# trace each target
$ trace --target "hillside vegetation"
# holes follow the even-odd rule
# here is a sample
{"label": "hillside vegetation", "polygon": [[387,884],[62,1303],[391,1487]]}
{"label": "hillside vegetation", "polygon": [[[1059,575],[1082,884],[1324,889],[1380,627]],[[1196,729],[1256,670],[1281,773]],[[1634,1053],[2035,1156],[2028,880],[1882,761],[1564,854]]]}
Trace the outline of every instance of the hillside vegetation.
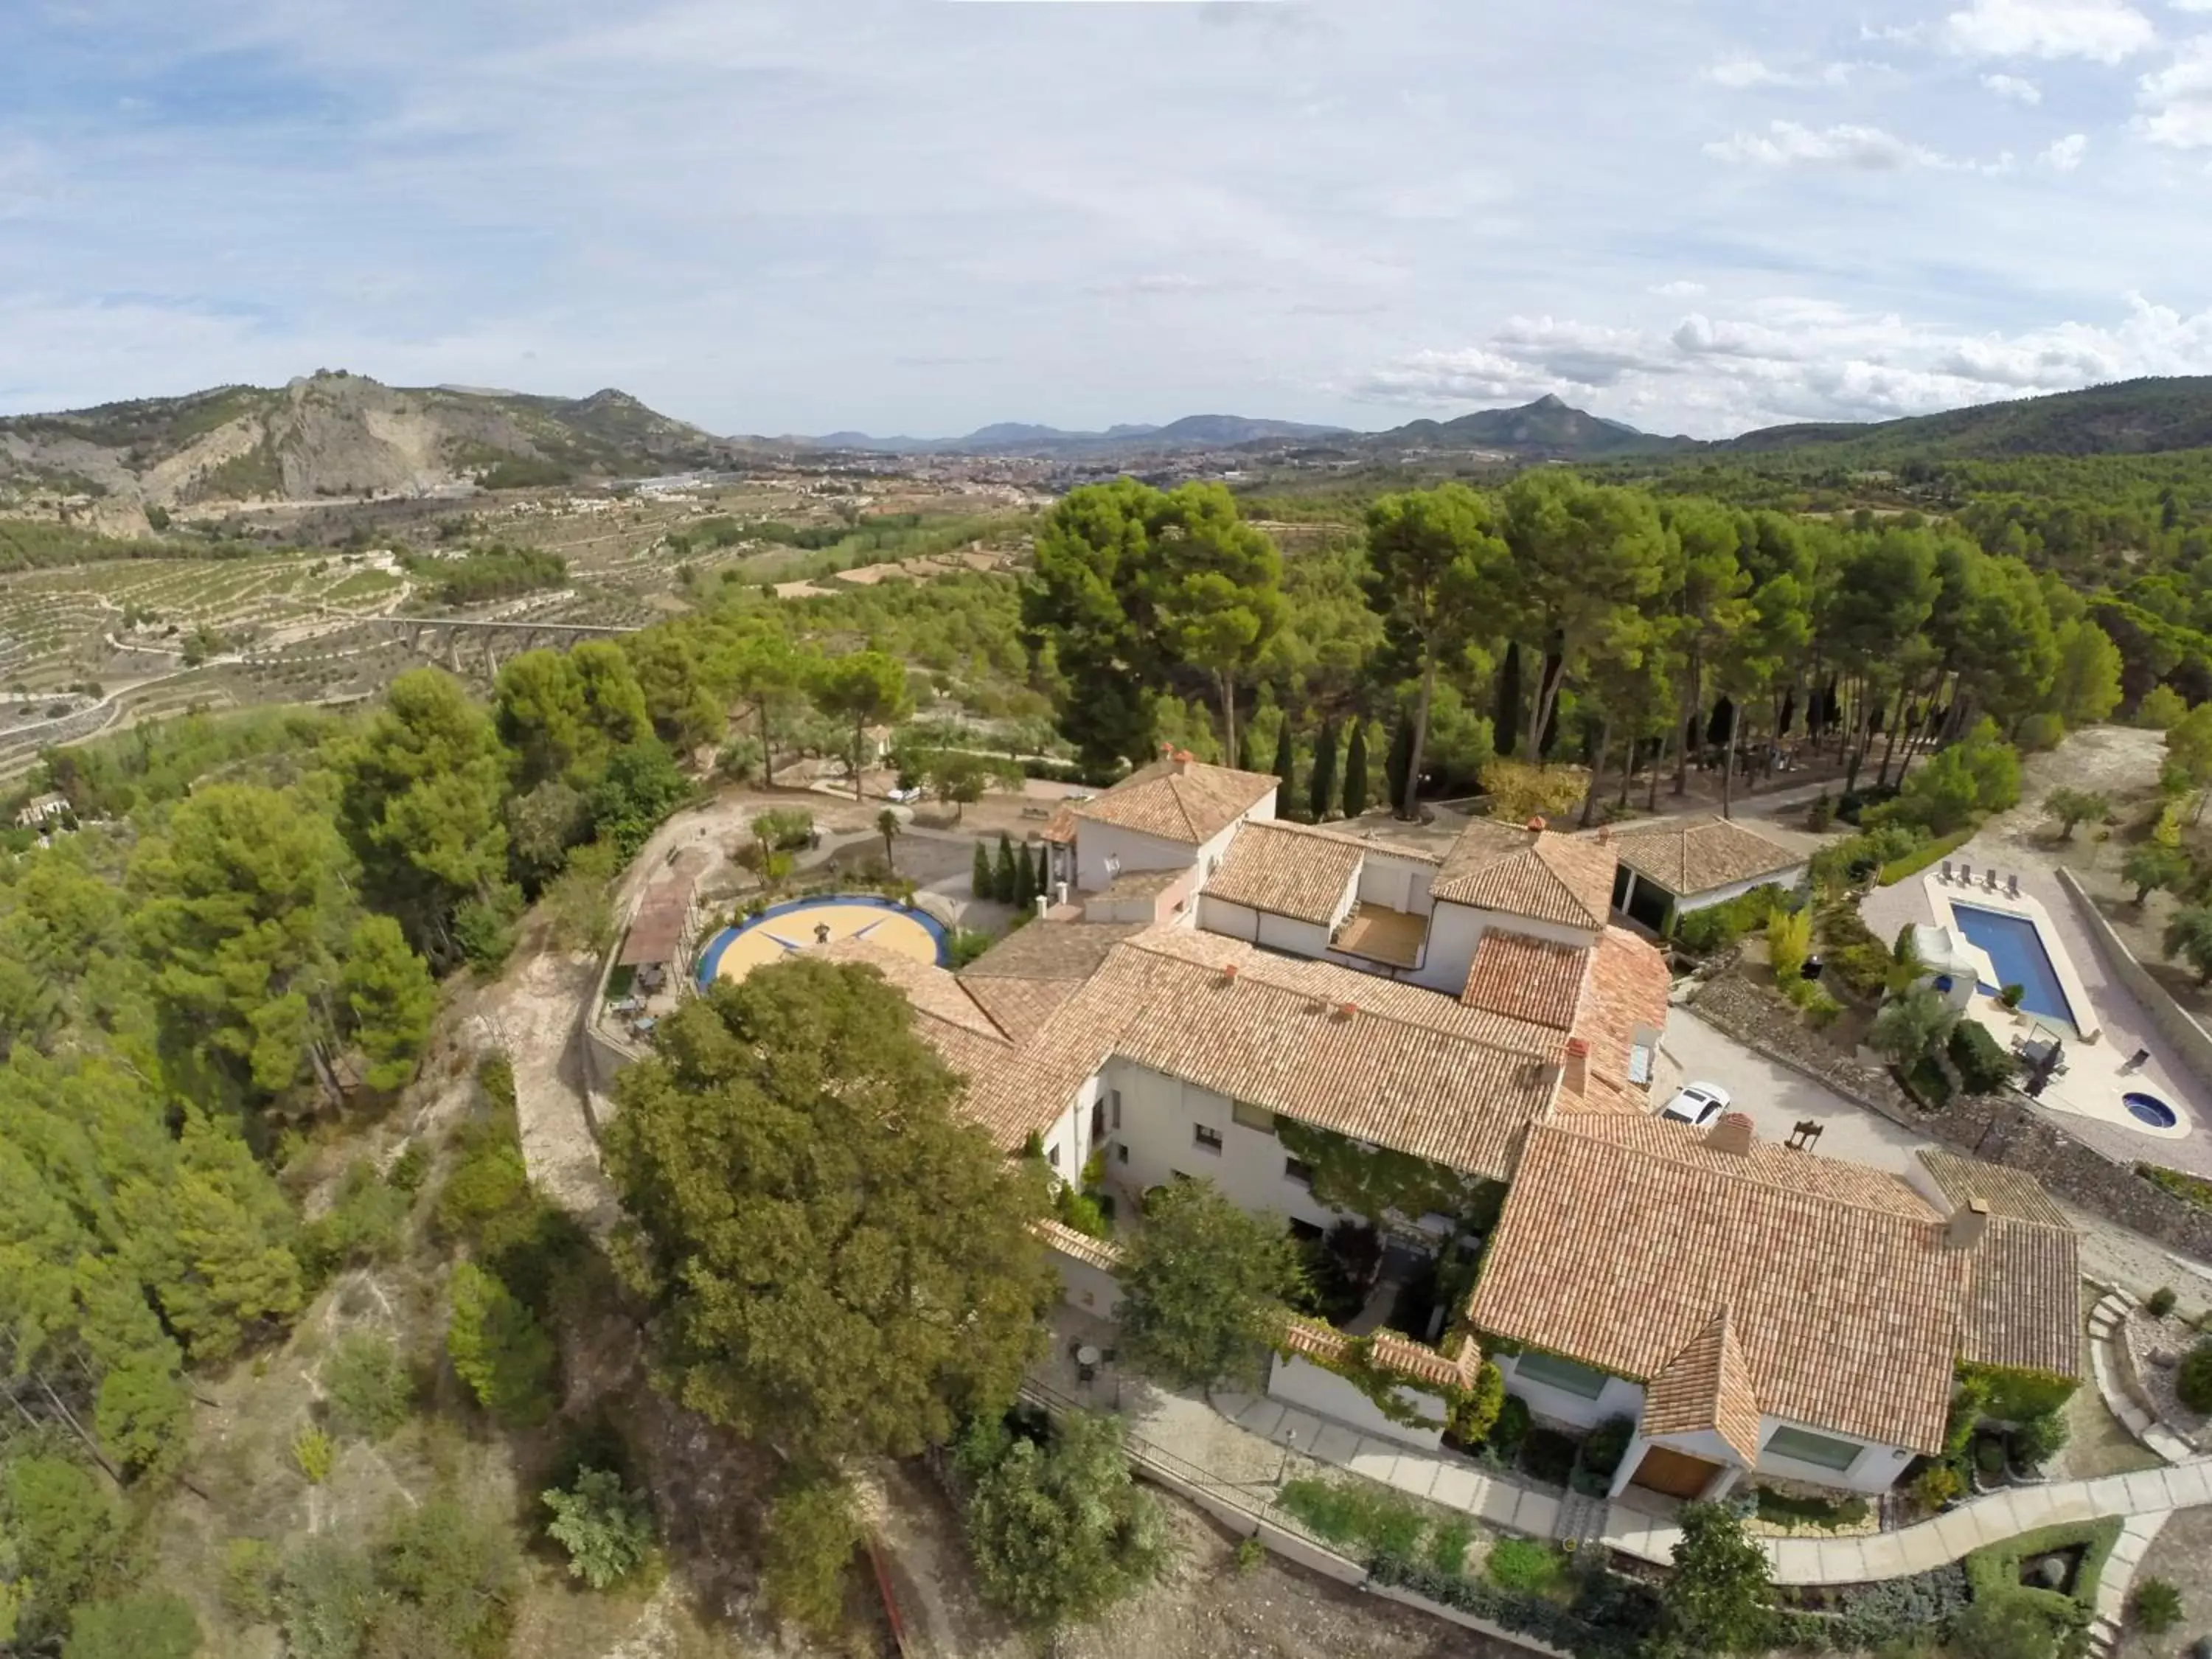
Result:
{"label": "hillside vegetation", "polygon": [[733,447],[701,430],[658,414],[622,392],[606,389],[580,399],[446,388],[398,389],[341,371],[310,375],[279,389],[230,386],[177,398],[134,400],[74,412],[0,418],[0,501],[88,495],[163,509],[227,500],[303,500],[375,493],[421,494],[477,481],[491,487],[539,487],[589,478],[673,471],[727,461]]}

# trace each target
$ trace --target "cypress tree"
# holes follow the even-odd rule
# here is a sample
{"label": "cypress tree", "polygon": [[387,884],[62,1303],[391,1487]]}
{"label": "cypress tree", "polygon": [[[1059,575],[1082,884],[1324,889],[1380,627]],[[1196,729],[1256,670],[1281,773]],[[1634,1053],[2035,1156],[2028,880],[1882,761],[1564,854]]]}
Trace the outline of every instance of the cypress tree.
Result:
{"label": "cypress tree", "polygon": [[1336,791],[1338,761],[1338,735],[1334,720],[1325,720],[1316,741],[1308,798],[1312,821],[1322,822],[1332,806]]}
{"label": "cypress tree", "polygon": [[1413,742],[1413,723],[1409,715],[1402,707],[1400,711],[1385,763],[1386,779],[1390,788],[1390,799],[1394,811],[1402,815],[1408,815],[1408,787]]}
{"label": "cypress tree", "polygon": [[1255,772],[1259,769],[1257,750],[1252,726],[1249,720],[1239,734],[1239,750],[1236,759],[1237,769],[1249,772]]}
{"label": "cypress tree", "polygon": [[1276,795],[1275,810],[1277,817],[1287,817],[1294,769],[1294,759],[1290,721],[1286,712],[1279,720],[1278,738],[1272,769],[1279,782]]}
{"label": "cypress tree", "polygon": [[1001,903],[1018,904],[1020,901],[1017,888],[1017,868],[1009,836],[1003,831],[999,841],[994,882],[994,895]]}
{"label": "cypress tree", "polygon": [[1369,778],[1365,720],[1356,718],[1352,724],[1345,768],[1342,810],[1347,819],[1364,814],[1369,804]]}
{"label": "cypress tree", "polygon": [[989,849],[984,842],[979,840],[975,845],[971,881],[971,888],[974,897],[979,900],[989,900],[996,896],[996,885]]}
{"label": "cypress tree", "polygon": [[1016,868],[1017,902],[1025,907],[1030,906],[1041,890],[1029,842],[1025,840],[1019,847]]}
{"label": "cypress tree", "polygon": [[1522,726],[1520,647],[1517,642],[1510,642],[1498,675],[1493,727],[1498,755],[1508,757],[1514,754]]}

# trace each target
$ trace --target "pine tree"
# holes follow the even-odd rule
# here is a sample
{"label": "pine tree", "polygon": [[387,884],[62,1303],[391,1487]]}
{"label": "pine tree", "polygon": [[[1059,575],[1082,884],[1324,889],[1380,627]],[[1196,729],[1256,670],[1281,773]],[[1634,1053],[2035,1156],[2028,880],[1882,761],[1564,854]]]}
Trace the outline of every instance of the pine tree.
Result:
{"label": "pine tree", "polygon": [[1294,757],[1290,719],[1286,712],[1279,723],[1279,732],[1273,761],[1271,769],[1279,781],[1275,805],[1276,817],[1286,817],[1294,770]]}
{"label": "pine tree", "polygon": [[1010,838],[1002,831],[999,842],[993,886],[993,895],[999,902],[1011,905],[1020,902],[1020,896],[1017,890],[1018,874]]}
{"label": "pine tree", "polygon": [[1325,720],[1316,741],[1308,795],[1311,819],[1318,823],[1326,817],[1334,802],[1337,784],[1338,736],[1334,720]]}
{"label": "pine tree", "polygon": [[1042,889],[1030,846],[1026,839],[1018,848],[1016,869],[1016,903],[1025,908],[1030,906]]}
{"label": "pine tree", "polygon": [[1498,753],[1504,757],[1514,755],[1522,725],[1520,646],[1510,641],[1498,676],[1496,709],[1493,729]]}
{"label": "pine tree", "polygon": [[1389,799],[1394,807],[1401,816],[1406,814],[1412,800],[1408,775],[1411,766],[1414,736],[1412,720],[1401,707],[1395,726],[1391,743],[1385,762],[1386,780],[1389,787]]}
{"label": "pine tree", "polygon": [[975,899],[987,901],[995,896],[995,881],[989,849],[985,842],[979,840],[975,846],[971,877],[971,890]]}
{"label": "pine tree", "polygon": [[1358,817],[1366,811],[1369,802],[1368,759],[1365,720],[1356,717],[1352,724],[1345,766],[1342,800],[1342,811],[1346,818]]}

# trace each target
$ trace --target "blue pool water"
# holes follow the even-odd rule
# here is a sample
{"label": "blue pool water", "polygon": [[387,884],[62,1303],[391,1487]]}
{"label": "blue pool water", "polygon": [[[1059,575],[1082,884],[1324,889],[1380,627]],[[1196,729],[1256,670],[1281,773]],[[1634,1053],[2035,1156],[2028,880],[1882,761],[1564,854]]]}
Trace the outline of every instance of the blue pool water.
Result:
{"label": "blue pool water", "polygon": [[2078,1026],[2034,922],[2027,917],[1954,903],[1953,915],[1968,940],[1986,953],[2001,980],[2000,985],[1984,985],[1982,989],[1994,994],[2005,984],[2019,984],[2025,989],[2021,1006],[2027,1012]]}
{"label": "blue pool water", "polygon": [[905,915],[926,929],[936,943],[938,964],[942,967],[949,959],[948,930],[933,917],[919,908],[910,909],[892,901],[867,894],[803,897],[772,905],[738,927],[725,927],[708,944],[699,960],[695,983],[702,994],[713,984],[723,955],[730,942],[744,933],[793,913],[835,906],[870,908]]}
{"label": "blue pool water", "polygon": [[2172,1108],[2155,1097],[2141,1092],[2129,1092],[2123,1095],[2123,1103],[2127,1110],[2139,1121],[2156,1128],[2169,1129],[2177,1126],[2178,1115]]}

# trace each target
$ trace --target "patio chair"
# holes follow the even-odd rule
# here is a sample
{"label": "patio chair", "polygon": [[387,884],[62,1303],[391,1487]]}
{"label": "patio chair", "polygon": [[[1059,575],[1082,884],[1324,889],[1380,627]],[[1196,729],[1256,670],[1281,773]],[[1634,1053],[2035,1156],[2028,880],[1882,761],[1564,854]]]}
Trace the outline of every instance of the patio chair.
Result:
{"label": "patio chair", "polygon": [[1964,884],[1969,887],[1973,886],[1974,879],[1972,867],[1970,863],[1962,861],[1960,865],[1960,879]]}
{"label": "patio chair", "polygon": [[1945,884],[1950,884],[1953,881],[1954,865],[1951,860],[1946,859],[1942,862],[1940,879]]}
{"label": "patio chair", "polygon": [[2008,896],[2017,900],[2021,896],[2020,880],[2016,873],[2008,876],[2007,887]]}
{"label": "patio chair", "polygon": [[1999,890],[1999,874],[1992,866],[1985,871],[1984,887],[1988,892],[1994,894]]}

